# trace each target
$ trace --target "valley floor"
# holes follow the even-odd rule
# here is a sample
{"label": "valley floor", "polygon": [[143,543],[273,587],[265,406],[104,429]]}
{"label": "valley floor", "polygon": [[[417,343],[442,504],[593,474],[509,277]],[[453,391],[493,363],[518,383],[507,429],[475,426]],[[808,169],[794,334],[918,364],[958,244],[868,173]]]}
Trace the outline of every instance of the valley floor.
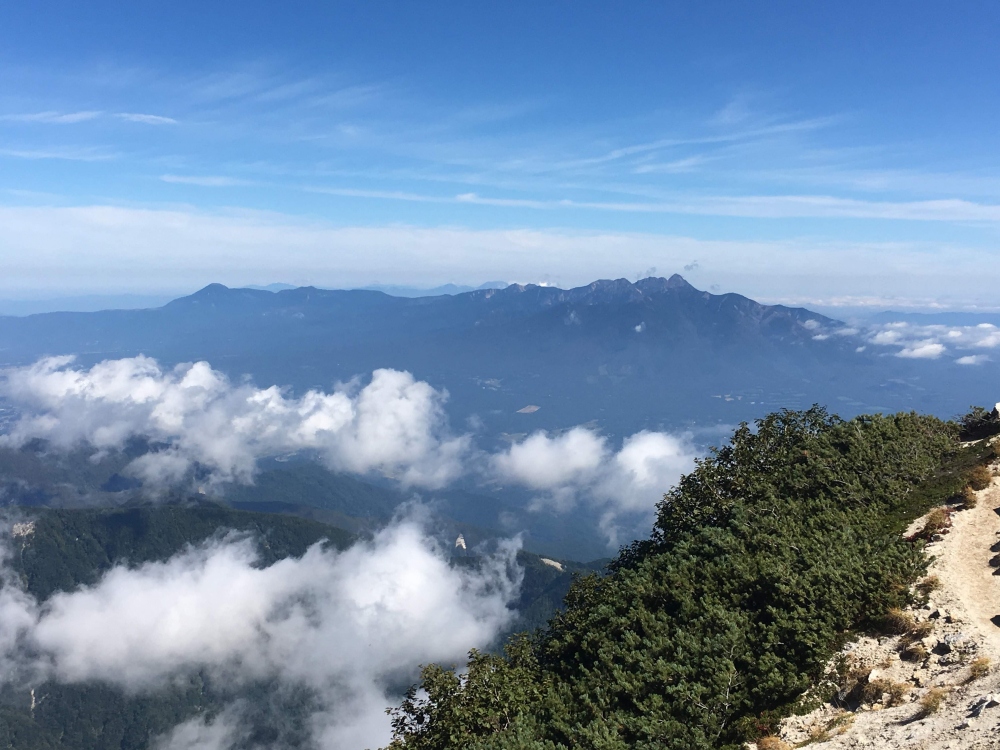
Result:
{"label": "valley floor", "polygon": [[[790,717],[782,723],[780,743],[775,737],[760,742],[760,750],[807,746],[821,750],[1000,750],[1000,576],[989,561],[1000,552],[1000,480],[995,476],[990,487],[977,493],[978,503],[974,508],[955,511],[950,531],[926,547],[931,560],[929,575],[938,577],[941,587],[929,594],[928,604],[911,608],[908,612],[927,635],[912,644],[926,648],[927,657],[917,662],[900,658],[905,644],[902,637],[864,637],[844,648],[843,653],[863,682],[895,685],[896,699],[878,689],[869,690],[872,702],[850,711],[827,704],[807,715]],[[926,716],[921,706],[932,692],[943,697],[939,708]],[[971,666],[977,659],[989,659],[989,672],[974,679]],[[922,518],[913,524],[908,534],[923,528]]]}

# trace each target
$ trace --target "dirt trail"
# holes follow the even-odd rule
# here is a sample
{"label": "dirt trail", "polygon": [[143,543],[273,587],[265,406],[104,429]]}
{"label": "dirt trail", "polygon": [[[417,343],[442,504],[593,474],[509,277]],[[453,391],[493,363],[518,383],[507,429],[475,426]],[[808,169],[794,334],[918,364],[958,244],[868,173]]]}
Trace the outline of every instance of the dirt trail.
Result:
{"label": "dirt trail", "polygon": [[941,542],[930,546],[929,551],[935,558],[930,570],[940,578],[942,587],[935,598],[940,605],[964,614],[964,618],[983,638],[986,654],[996,663],[1000,662],[1000,627],[991,620],[1000,616],[1000,575],[994,575],[994,568],[989,566],[989,560],[1000,551],[1000,515],[996,510],[1000,505],[1000,485],[995,478],[991,486],[978,494],[978,507],[954,513],[952,531]]}
{"label": "dirt trail", "polygon": [[[977,493],[977,507],[954,512],[951,531],[926,547],[930,559],[929,574],[938,576],[942,587],[932,593],[927,605],[909,610],[916,621],[933,630],[922,642],[929,653],[919,662],[900,659],[900,638],[862,638],[844,650],[857,665],[874,670],[869,679],[884,679],[910,688],[900,705],[889,707],[887,694],[851,713],[828,704],[805,716],[790,717],[782,723],[781,736],[789,748],[807,746],[822,750],[1000,750],[1000,577],[989,564],[992,557],[1000,552],[1000,480],[996,476],[989,487]],[[941,709],[921,719],[918,702],[932,689],[948,691]],[[972,680],[969,664],[981,656],[990,659],[991,669],[987,676]],[[912,525],[911,532],[923,528],[923,518]]]}

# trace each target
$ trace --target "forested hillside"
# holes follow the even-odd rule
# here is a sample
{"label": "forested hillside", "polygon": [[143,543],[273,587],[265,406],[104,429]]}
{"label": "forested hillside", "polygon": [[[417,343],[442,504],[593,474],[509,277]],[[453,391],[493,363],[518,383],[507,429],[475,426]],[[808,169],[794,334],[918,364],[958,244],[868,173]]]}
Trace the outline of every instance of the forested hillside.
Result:
{"label": "forested hillside", "polygon": [[878,629],[887,610],[905,602],[909,585],[925,567],[920,540],[906,541],[900,533],[907,521],[962,491],[973,468],[992,454],[992,448],[960,448],[957,425],[914,413],[840,420],[815,407],[807,412],[780,412],[736,431],[730,443],[705,460],[663,499],[651,537],[623,549],[605,575],[578,579],[566,599],[566,606],[543,631],[509,640],[505,657],[473,651],[465,676],[437,664],[425,668],[420,684],[394,712],[394,750],[461,748],[672,748],[679,750],[730,748],[771,731],[776,721],[816,679],[839,643],[854,629]]}
{"label": "forested hillside", "polygon": [[312,545],[324,539],[339,549],[347,547],[354,538],[352,534],[334,527],[291,516],[237,511],[211,503],[193,503],[178,505],[145,505],[126,509],[36,510],[24,515],[33,526],[31,534],[23,536],[21,548],[11,561],[11,566],[21,577],[27,591],[42,600],[57,591],[69,591],[79,585],[91,584],[115,564],[139,565],[145,562],[166,560],[188,545],[196,545],[214,535],[232,531],[248,533],[257,540],[257,551],[261,566],[289,556],[300,556]]}
{"label": "forested hillside", "polygon": [[[299,557],[320,540],[342,550],[357,539],[353,534],[328,525],[288,515],[239,511],[205,501],[194,500],[176,504],[107,509],[12,508],[6,520],[17,524],[7,570],[20,581],[8,580],[4,585],[18,585],[41,602],[55,593],[93,584],[116,565],[136,567],[149,562],[167,560],[188,547],[234,532],[250,536],[255,542],[258,566],[265,567],[288,557]],[[99,683],[63,684],[53,680],[31,686],[9,679],[0,690],[0,747],[33,750],[63,749],[138,750],[149,747],[150,740],[193,716],[212,716],[235,699],[253,707],[255,723],[247,734],[247,747],[266,746],[281,726],[282,742],[308,746],[308,717],[316,707],[308,691],[265,682],[236,689],[205,671],[152,692],[133,694]],[[567,561],[548,560],[523,551],[516,557],[524,573],[517,599],[509,604],[520,613],[511,630],[542,626],[560,604],[575,574],[592,572],[595,568]],[[476,568],[481,559],[472,553],[454,559],[454,564]]]}

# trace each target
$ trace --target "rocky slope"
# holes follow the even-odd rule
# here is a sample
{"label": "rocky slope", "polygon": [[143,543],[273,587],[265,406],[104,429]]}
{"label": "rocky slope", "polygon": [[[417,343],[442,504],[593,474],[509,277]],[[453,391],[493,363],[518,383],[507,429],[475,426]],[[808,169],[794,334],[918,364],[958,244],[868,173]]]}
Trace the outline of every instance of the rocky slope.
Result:
{"label": "rocky slope", "polygon": [[[1000,559],[1000,479],[995,476],[990,486],[976,494],[976,506],[949,513],[951,526],[934,535],[926,550],[932,562],[918,598],[927,600],[899,613],[898,636],[864,637],[847,645],[829,667],[828,679],[838,687],[834,699],[806,715],[789,717],[781,724],[780,737],[768,737],[758,743],[759,750],[779,750],[807,746],[821,750],[875,749],[882,750],[994,750],[1000,747],[1000,573]],[[908,533],[916,533],[926,524],[927,516],[913,523]],[[996,464],[991,468],[995,475],[1000,469]]]}

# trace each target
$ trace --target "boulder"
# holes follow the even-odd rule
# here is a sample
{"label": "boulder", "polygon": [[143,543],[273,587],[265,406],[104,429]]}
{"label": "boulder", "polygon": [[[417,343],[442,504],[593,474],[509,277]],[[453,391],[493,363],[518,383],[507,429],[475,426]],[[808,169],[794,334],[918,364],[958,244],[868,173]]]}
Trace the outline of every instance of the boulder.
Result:
{"label": "boulder", "polygon": [[1000,696],[991,693],[980,697],[972,704],[970,713],[974,717],[979,717],[987,708],[991,708],[1000,705]]}

